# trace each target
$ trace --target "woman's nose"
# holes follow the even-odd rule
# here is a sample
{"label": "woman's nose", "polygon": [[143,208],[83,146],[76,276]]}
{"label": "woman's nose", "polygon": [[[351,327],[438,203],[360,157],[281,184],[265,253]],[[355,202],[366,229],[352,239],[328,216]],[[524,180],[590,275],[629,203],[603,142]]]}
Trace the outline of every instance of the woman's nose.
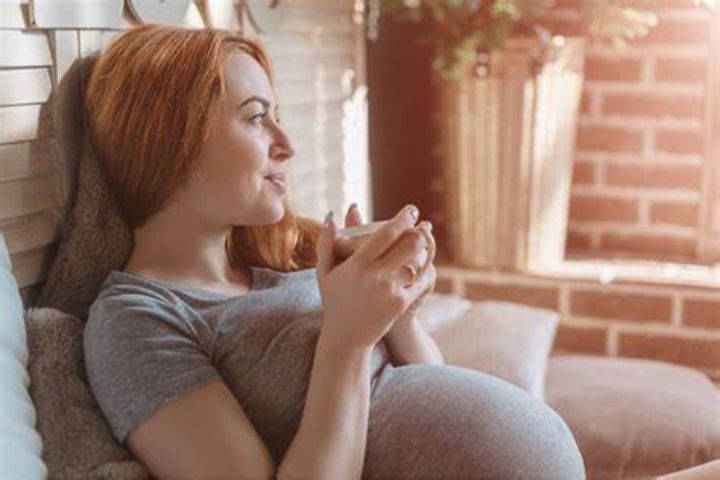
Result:
{"label": "woman's nose", "polygon": [[276,137],[276,141],[273,143],[272,148],[271,157],[279,159],[284,160],[288,159],[294,156],[295,152],[290,139],[288,135],[278,126],[276,130],[277,133]]}

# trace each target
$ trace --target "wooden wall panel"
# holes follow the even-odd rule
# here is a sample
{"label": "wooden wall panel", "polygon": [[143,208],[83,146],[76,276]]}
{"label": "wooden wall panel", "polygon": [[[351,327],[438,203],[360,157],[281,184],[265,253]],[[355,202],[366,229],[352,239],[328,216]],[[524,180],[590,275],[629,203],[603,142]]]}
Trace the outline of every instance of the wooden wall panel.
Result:
{"label": "wooden wall panel", "polygon": [[27,142],[3,145],[0,145],[0,182],[5,182],[30,177],[43,175],[54,171],[55,167],[52,162],[50,140],[46,139],[32,142]]}
{"label": "wooden wall panel", "polygon": [[22,298],[25,303],[30,300],[29,296],[33,293],[31,289],[46,273],[46,263],[47,253],[45,248],[40,248],[32,250],[19,253],[10,255],[11,261],[13,268],[13,274],[21,290]]}
{"label": "wooden wall panel", "polygon": [[13,105],[31,103],[40,103],[48,100],[52,89],[52,83],[48,68],[34,68],[32,69],[20,69],[0,70],[0,105]]}
{"label": "wooden wall panel", "polygon": [[[62,166],[71,162],[59,138],[62,127],[54,117],[52,91],[63,81],[70,66],[79,58],[106,47],[118,35],[137,23],[126,6],[118,29],[33,29],[29,22],[27,0],[3,0],[0,4],[0,153],[0,230],[5,236],[23,299],[28,305],[39,287],[58,239],[62,210],[67,199],[69,180]],[[259,40],[268,48],[276,75],[281,121],[289,133],[297,152],[290,166],[290,196],[300,213],[320,220],[331,207],[338,213],[355,199],[345,198],[343,184],[347,182],[345,137],[350,133],[343,126],[345,104],[351,97],[364,67],[358,63],[358,49],[365,46],[357,40],[360,27],[352,21],[354,0],[285,0],[280,4],[284,10],[278,25],[258,36],[245,15],[234,18],[218,18],[217,12],[239,13],[240,0],[209,0],[207,18]],[[183,23],[190,28],[203,28],[203,12],[193,3]]]}
{"label": "wooden wall panel", "polygon": [[46,138],[52,136],[54,129],[52,122],[51,105],[47,104],[30,104],[32,105],[0,106],[0,144],[15,142],[22,142],[40,138]]}
{"label": "wooden wall panel", "polygon": [[56,190],[57,186],[56,182],[57,180],[55,175],[44,175],[46,176],[34,177],[13,181],[0,183],[0,219],[9,219],[16,217],[33,213],[57,206]]}
{"label": "wooden wall panel", "polygon": [[24,67],[47,66],[52,65],[52,60],[47,35],[42,32],[34,32],[15,30],[0,30],[0,45],[4,45],[0,50],[0,67],[4,68],[9,67]]}
{"label": "wooden wall panel", "polygon": [[53,49],[56,61],[53,69],[55,74],[54,79],[56,85],[60,82],[71,65],[77,59],[79,54],[78,39],[79,36],[77,31],[69,30],[58,30],[53,32]]}
{"label": "wooden wall panel", "polygon": [[58,221],[57,216],[53,215],[51,211],[46,210],[36,214],[32,214],[27,216],[17,217],[6,223],[0,223],[1,228],[10,253],[14,253],[41,248],[53,242],[57,233]]}
{"label": "wooden wall panel", "polygon": [[28,10],[28,4],[27,0],[23,1],[0,1],[0,28],[5,29],[22,29],[26,28],[27,21],[26,20],[23,12]]}

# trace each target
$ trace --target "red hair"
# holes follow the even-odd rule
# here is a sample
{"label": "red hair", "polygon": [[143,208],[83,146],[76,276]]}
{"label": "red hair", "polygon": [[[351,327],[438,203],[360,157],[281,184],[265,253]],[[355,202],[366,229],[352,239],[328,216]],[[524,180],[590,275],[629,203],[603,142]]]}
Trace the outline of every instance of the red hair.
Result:
{"label": "red hair", "polygon": [[[238,48],[254,57],[265,71],[274,89],[274,77],[270,60],[260,44],[229,31],[218,29],[191,29],[166,25],[144,24],[130,29],[120,35],[93,61],[85,97],[91,139],[98,161],[125,220],[133,229],[141,226],[153,215],[164,208],[173,191],[187,181],[196,168],[200,150],[210,135],[211,119],[217,107],[217,99],[227,91],[223,73],[226,58],[231,49]],[[316,266],[315,244],[321,229],[320,222],[296,215],[285,200],[285,215],[277,224],[257,226],[234,226],[226,241],[226,251],[232,265],[250,264],[282,271],[291,271]]]}

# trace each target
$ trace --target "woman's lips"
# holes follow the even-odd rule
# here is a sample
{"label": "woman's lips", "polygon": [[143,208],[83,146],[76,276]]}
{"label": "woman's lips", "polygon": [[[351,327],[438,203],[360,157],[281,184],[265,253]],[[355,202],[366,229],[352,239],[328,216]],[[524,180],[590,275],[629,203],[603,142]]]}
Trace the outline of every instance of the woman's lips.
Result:
{"label": "woman's lips", "polygon": [[285,192],[286,188],[285,176],[281,174],[277,174],[279,175],[272,175],[265,177],[263,177],[283,192]]}

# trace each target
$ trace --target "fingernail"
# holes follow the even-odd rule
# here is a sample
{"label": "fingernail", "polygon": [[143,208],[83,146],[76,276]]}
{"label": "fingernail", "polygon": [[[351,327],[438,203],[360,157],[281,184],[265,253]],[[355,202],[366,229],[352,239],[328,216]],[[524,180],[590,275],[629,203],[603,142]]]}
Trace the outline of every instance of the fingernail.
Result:
{"label": "fingernail", "polygon": [[325,217],[324,222],[323,221],[324,226],[329,226],[334,217],[334,214],[333,210],[330,210]]}
{"label": "fingernail", "polygon": [[419,212],[418,208],[414,205],[410,205],[405,208],[405,213],[411,215],[416,221],[419,217]]}

